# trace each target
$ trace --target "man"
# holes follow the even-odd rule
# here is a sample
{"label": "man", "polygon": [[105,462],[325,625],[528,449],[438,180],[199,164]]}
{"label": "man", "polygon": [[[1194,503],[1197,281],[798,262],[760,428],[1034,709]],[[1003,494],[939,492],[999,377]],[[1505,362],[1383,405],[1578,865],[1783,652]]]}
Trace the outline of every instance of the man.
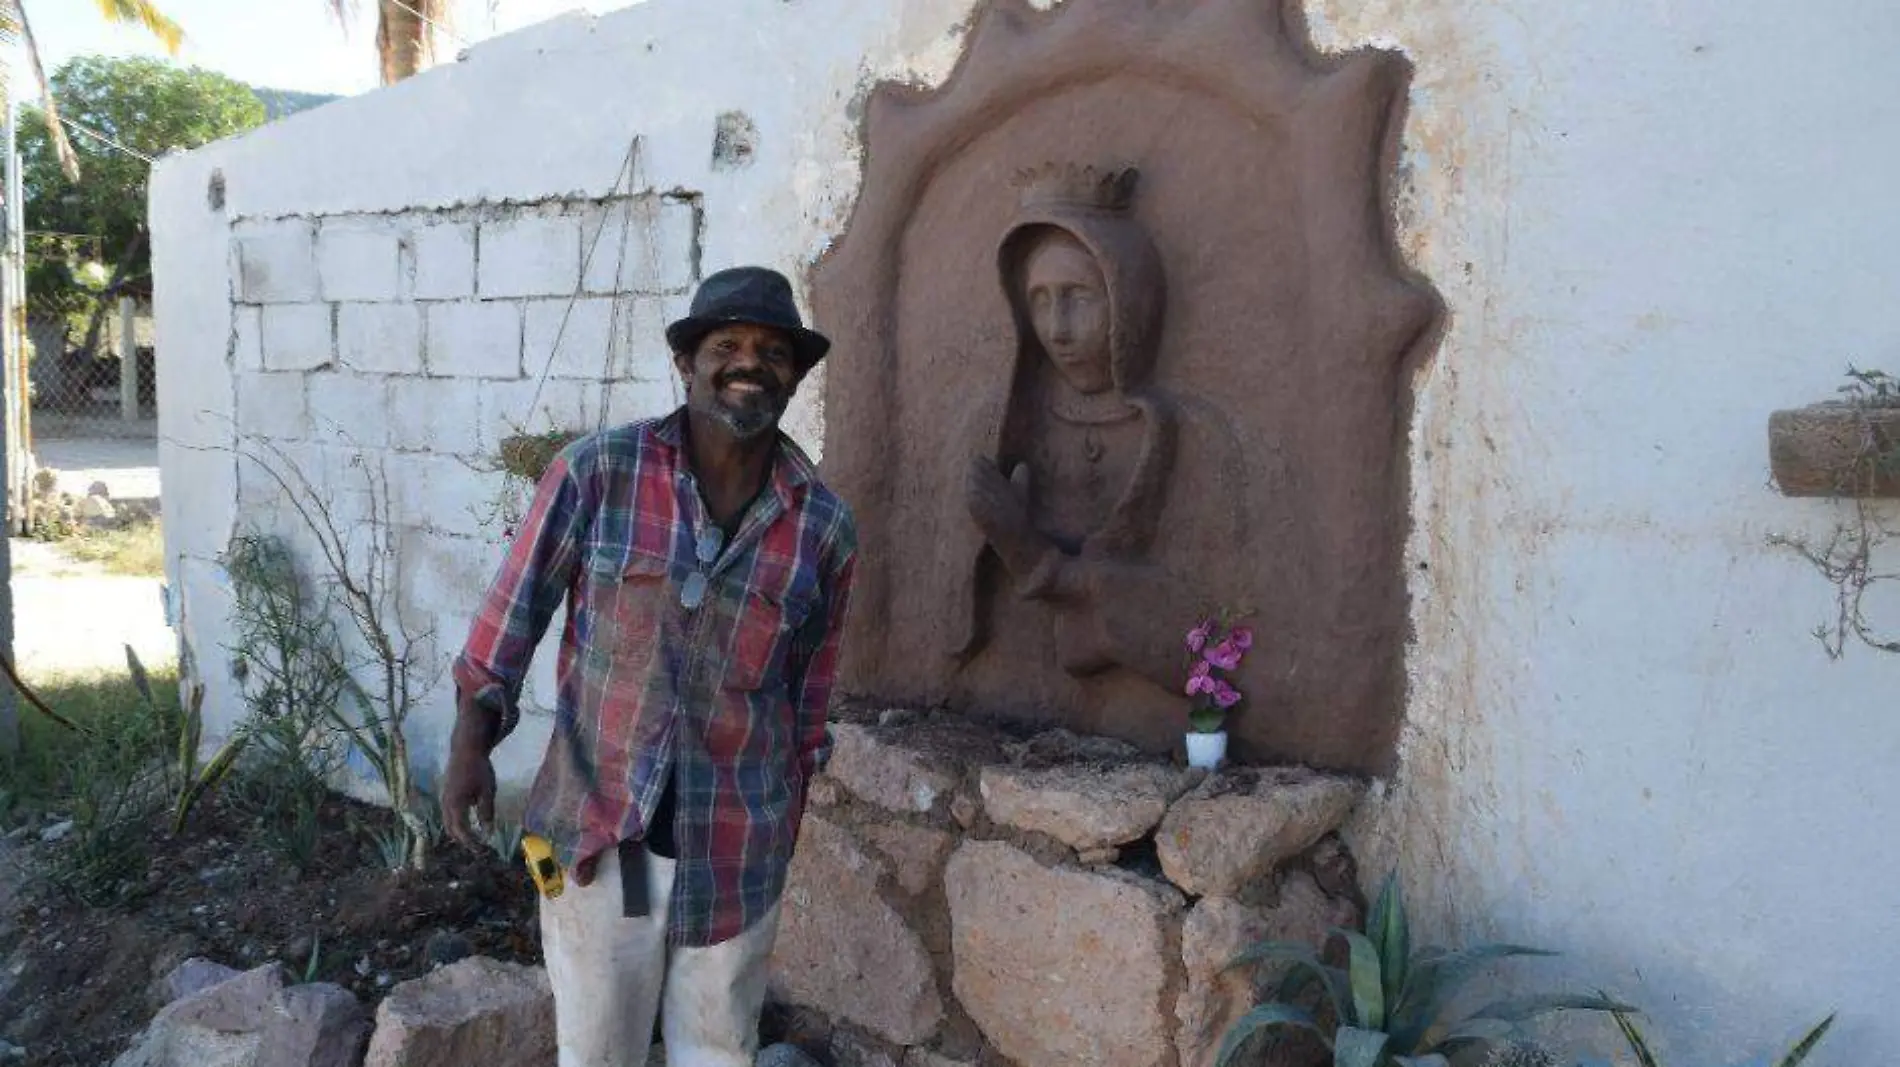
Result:
{"label": "man", "polygon": [[548,840],[567,877],[564,892],[540,902],[543,948],[555,996],[560,1067],[630,1067],[644,1063],[657,1011],[671,1065],[739,1067],[752,1064],[779,901],[811,778],[827,753],[826,713],[853,571],[856,532],[847,507],[818,480],[813,463],[776,428],[787,403],[830,343],[802,324],[785,277],[763,268],[736,268],[706,278],[685,317],[665,331],[688,401],[668,417],[603,431],[570,445],[552,463],[454,667],[459,706],[443,793],[445,826],[470,842],[469,810],[491,823],[495,783],[490,753],[516,723],[516,701],[533,651],[564,596],[568,605],[560,646],[555,729],[528,801],[523,829]]}

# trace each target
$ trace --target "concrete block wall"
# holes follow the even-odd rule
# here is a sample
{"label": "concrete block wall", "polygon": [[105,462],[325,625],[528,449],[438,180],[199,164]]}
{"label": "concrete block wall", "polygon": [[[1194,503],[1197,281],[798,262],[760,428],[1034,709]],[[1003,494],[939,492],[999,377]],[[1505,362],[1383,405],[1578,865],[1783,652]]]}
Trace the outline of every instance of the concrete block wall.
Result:
{"label": "concrete block wall", "polygon": [[[307,568],[317,568],[322,552],[260,458],[293,482],[313,485],[357,553],[378,544],[393,560],[395,606],[417,635],[434,706],[451,699],[442,669],[456,648],[531,488],[498,468],[499,444],[513,433],[578,432],[665,413],[681,399],[662,329],[684,313],[699,275],[699,204],[693,196],[649,194],[377,213],[348,213],[235,220],[230,228],[233,401],[239,526],[286,536]],[[548,655],[524,695],[531,713],[553,710],[553,655]]]}

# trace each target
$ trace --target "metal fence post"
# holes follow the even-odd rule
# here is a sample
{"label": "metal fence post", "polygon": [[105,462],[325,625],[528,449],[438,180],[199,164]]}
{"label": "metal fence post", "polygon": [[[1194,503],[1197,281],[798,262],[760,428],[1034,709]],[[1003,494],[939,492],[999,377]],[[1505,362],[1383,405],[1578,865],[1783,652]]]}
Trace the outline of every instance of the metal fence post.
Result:
{"label": "metal fence post", "polygon": [[137,421],[140,417],[140,370],[137,352],[136,321],[136,300],[130,296],[121,296],[120,301],[120,394],[122,421]]}

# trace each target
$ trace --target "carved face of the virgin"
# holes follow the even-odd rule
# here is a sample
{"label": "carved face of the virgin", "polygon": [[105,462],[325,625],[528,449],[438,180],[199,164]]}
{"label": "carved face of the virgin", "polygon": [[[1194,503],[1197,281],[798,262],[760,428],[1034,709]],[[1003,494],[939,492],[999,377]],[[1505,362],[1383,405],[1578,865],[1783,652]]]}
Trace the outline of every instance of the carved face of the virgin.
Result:
{"label": "carved face of the virgin", "polygon": [[1062,377],[1081,394],[1097,394],[1114,388],[1110,354],[1111,309],[1103,275],[1092,254],[1072,236],[1054,229],[1045,232],[1029,250],[1023,273],[1027,311],[1039,342]]}

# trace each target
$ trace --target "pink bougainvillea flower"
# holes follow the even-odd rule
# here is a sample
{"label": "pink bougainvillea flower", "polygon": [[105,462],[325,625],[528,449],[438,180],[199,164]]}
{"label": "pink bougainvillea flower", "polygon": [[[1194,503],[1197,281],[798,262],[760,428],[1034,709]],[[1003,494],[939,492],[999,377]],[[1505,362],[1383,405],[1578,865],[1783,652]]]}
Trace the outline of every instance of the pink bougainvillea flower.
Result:
{"label": "pink bougainvillea flower", "polygon": [[1222,709],[1229,709],[1235,706],[1243,699],[1241,692],[1225,681],[1216,680],[1212,694],[1215,703]]}
{"label": "pink bougainvillea flower", "polygon": [[1207,649],[1204,653],[1204,662],[1222,670],[1234,670],[1239,664],[1243,655],[1243,650],[1235,646],[1230,637]]}
{"label": "pink bougainvillea flower", "polygon": [[1197,653],[1201,652],[1211,635],[1213,623],[1209,620],[1201,623],[1187,633],[1185,640],[1186,647],[1190,652]]}
{"label": "pink bougainvillea flower", "polygon": [[1243,651],[1251,649],[1253,642],[1253,634],[1250,628],[1244,627],[1237,627],[1230,631],[1227,640],[1235,647]]}

